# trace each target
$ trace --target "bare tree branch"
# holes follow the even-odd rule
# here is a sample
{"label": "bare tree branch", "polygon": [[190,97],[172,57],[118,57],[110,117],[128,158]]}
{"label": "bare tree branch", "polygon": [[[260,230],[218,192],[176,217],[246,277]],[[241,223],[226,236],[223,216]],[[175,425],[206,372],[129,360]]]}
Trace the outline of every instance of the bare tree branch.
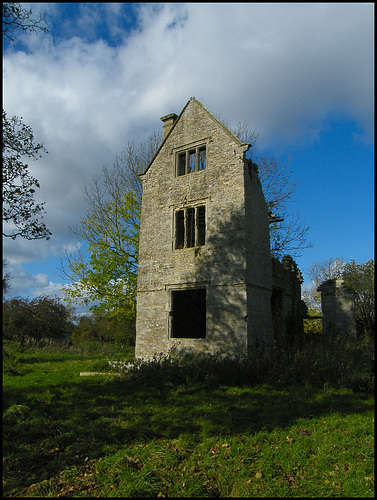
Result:
{"label": "bare tree branch", "polygon": [[10,2],[8,3],[3,3],[3,41],[13,43],[17,41],[21,42],[17,35],[17,32],[24,31],[35,32],[38,30],[44,32],[48,31],[47,27],[41,24],[47,23],[40,13],[37,18],[32,18],[32,10],[27,10],[22,7],[20,3]]}
{"label": "bare tree branch", "polygon": [[285,254],[289,254],[294,257],[299,257],[306,248],[312,247],[312,245],[308,240],[308,233],[310,229],[300,217],[299,212],[291,213],[288,209],[288,203],[295,202],[294,195],[297,183],[292,181],[292,171],[289,166],[290,159],[286,162],[272,156],[261,155],[258,150],[257,146],[258,134],[251,130],[248,123],[238,121],[235,127],[230,131],[243,142],[249,142],[252,146],[248,153],[251,160],[257,165],[263,191],[270,215],[270,231],[271,253],[274,257],[281,258]]}

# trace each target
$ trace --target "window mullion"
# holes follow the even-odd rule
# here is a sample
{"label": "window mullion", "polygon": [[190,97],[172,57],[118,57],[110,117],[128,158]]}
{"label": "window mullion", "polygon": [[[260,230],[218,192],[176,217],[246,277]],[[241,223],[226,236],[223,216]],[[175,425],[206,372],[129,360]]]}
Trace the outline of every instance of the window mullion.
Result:
{"label": "window mullion", "polygon": [[195,247],[198,246],[198,211],[197,207],[195,207],[194,216],[194,229],[195,233],[194,237]]}
{"label": "window mullion", "polygon": [[188,210],[184,209],[184,244],[183,248],[187,248],[187,211]]}

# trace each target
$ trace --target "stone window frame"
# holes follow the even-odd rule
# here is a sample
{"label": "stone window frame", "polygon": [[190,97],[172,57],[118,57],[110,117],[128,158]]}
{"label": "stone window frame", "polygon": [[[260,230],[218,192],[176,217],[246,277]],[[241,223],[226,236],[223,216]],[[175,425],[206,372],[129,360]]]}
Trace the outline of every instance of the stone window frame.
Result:
{"label": "stone window frame", "polygon": [[[173,207],[172,226],[172,250],[181,250],[205,246],[207,234],[207,204],[205,200],[203,200],[193,203],[189,203]],[[183,213],[183,234],[181,234],[182,230],[178,226],[178,217],[181,217],[182,211]],[[194,231],[190,230],[189,223],[192,219],[190,216],[194,211]],[[204,208],[204,224],[200,225],[200,209]],[[179,238],[180,243],[177,242]]]}
{"label": "stone window frame", "polygon": [[[208,145],[209,139],[205,139],[188,144],[174,149],[175,167],[175,177],[184,177],[189,174],[203,172],[208,169]],[[200,169],[198,168],[198,164],[200,155],[199,152],[205,150],[205,167]],[[190,155],[195,153],[195,166],[193,170],[190,169]],[[182,169],[181,158],[183,157],[185,158],[184,165],[184,172],[180,173]]]}
{"label": "stone window frame", "polygon": [[[191,342],[198,342],[198,343],[207,341],[207,337],[208,333],[207,329],[208,313],[208,302],[207,304],[208,290],[209,282],[203,281],[204,282],[190,283],[184,283],[165,285],[165,289],[167,292],[169,297],[168,306],[168,339],[176,340],[185,344],[187,341],[190,345]],[[205,290],[205,305],[206,309],[205,318],[205,336],[197,337],[178,337],[174,336],[173,327],[174,320],[173,301],[173,296],[175,292],[187,291],[195,291],[198,290]]]}

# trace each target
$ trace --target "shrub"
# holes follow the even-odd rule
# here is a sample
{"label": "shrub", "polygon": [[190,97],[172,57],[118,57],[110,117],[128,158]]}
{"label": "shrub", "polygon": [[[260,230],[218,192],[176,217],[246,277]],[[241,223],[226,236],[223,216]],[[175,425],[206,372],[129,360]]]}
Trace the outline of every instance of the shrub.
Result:
{"label": "shrub", "polygon": [[81,345],[90,342],[97,341],[103,344],[110,343],[114,343],[133,346],[135,345],[135,320],[133,319],[105,316],[98,313],[93,313],[81,317],[77,325],[75,325],[72,335],[72,342],[76,345]]}
{"label": "shrub", "polygon": [[3,344],[3,373],[7,373],[11,375],[21,375],[21,368],[19,362],[19,358],[16,347],[14,343],[8,342]]}
{"label": "shrub", "polygon": [[185,383],[214,386],[223,385],[252,385],[261,383],[323,386],[344,387],[357,391],[374,392],[374,365],[372,341],[358,341],[339,336],[333,339],[327,338],[314,342],[308,340],[301,346],[286,347],[275,345],[261,346],[251,350],[247,356],[227,357],[205,354],[188,354],[181,356],[171,353],[157,357],[147,362],[138,360],[132,368],[126,368],[130,378],[139,383],[159,387],[169,384],[178,384]]}

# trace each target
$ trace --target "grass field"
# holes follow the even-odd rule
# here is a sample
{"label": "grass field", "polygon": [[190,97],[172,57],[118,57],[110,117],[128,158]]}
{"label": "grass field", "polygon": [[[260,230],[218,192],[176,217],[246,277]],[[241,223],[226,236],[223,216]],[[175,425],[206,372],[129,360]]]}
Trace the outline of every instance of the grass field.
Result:
{"label": "grass field", "polygon": [[239,385],[220,383],[205,379],[167,380],[135,374],[123,377],[79,377],[82,371],[109,371],[108,360],[133,361],[132,352],[121,354],[85,353],[73,350],[59,351],[29,349],[19,353],[18,374],[5,373],[3,377],[3,496],[37,496],[146,497],[151,496],[172,497],[278,496],[315,497],[321,496],[374,497],[374,398],[370,395],[348,389],[291,384],[249,384]]}

